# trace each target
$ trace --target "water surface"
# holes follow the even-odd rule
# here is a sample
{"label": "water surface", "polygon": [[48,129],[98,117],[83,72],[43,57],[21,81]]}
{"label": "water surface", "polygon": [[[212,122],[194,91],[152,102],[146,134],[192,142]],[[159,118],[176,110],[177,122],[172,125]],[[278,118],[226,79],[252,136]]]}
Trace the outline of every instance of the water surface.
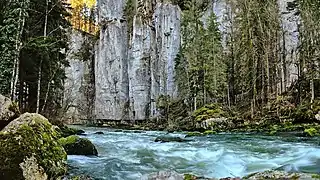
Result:
{"label": "water surface", "polygon": [[[97,179],[116,180],[137,180],[143,175],[162,170],[174,170],[180,173],[191,173],[202,176],[219,178],[224,177],[241,177],[253,172],[262,171],[276,168],[288,171],[308,172],[315,173],[320,172],[320,152],[319,139],[315,138],[307,140],[295,137],[275,137],[259,135],[241,134],[221,134],[204,137],[192,137],[190,142],[180,143],[164,143],[154,142],[156,137],[167,134],[164,132],[146,132],[142,133],[126,132],[114,132],[114,130],[98,128],[83,128],[86,132],[86,138],[90,139],[96,146],[100,157],[68,156],[68,163],[75,168],[71,170],[71,174],[85,173]],[[184,137],[184,134],[174,133],[168,136]],[[98,131],[103,131],[104,135],[99,135],[93,134]]]}

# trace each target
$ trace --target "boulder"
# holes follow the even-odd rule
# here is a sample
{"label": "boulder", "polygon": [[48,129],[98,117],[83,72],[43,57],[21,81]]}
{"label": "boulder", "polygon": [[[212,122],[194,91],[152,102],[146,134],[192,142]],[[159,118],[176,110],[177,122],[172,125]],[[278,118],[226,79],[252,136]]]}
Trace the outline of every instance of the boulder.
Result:
{"label": "boulder", "polygon": [[67,159],[67,155],[64,149],[57,141],[59,133],[56,131],[56,127],[51,125],[46,118],[38,114],[25,113],[18,118],[9,123],[0,133],[0,179],[10,180],[33,179],[37,179],[41,180],[46,178],[51,179],[64,175],[66,173],[67,167],[66,161]]}
{"label": "boulder", "polygon": [[184,175],[182,175],[174,171],[161,171],[159,172],[150,174],[145,176],[140,179],[142,180],[184,180]]}
{"label": "boulder", "polygon": [[78,175],[76,176],[66,177],[62,180],[95,180],[89,176],[85,175]]}
{"label": "boulder", "polygon": [[159,142],[163,143],[168,142],[187,142],[191,140],[189,140],[183,139],[179,137],[162,136],[161,136],[159,138],[158,136],[155,140],[155,142]]}
{"label": "boulder", "polygon": [[96,147],[93,145],[91,141],[85,138],[81,138],[75,135],[73,135],[68,137],[59,139],[59,143],[63,146],[68,155],[84,155],[91,156],[89,155],[97,156],[98,154]]}
{"label": "boulder", "polygon": [[100,131],[98,132],[93,133],[99,135],[105,134],[103,132]]}
{"label": "boulder", "polygon": [[317,179],[317,177],[311,174],[299,173],[292,173],[281,171],[274,170],[270,170],[268,171],[260,172],[251,174],[245,177],[243,177],[243,180],[253,180],[270,179],[277,179],[294,180],[298,180],[296,179],[303,180],[313,180]]}
{"label": "boulder", "polygon": [[16,103],[14,103],[8,98],[1,95],[0,96],[0,130],[4,128],[7,125],[13,120],[19,116],[20,114],[19,109]]}
{"label": "boulder", "polygon": [[62,137],[67,137],[73,135],[84,135],[85,131],[78,129],[73,128],[63,125],[58,127],[60,127],[60,133]]}

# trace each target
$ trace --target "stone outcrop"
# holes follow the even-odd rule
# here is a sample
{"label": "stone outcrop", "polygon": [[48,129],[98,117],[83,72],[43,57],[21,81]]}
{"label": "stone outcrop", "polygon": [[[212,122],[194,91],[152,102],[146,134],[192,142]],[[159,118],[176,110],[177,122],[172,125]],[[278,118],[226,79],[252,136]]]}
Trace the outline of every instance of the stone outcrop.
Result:
{"label": "stone outcrop", "polygon": [[18,106],[14,103],[8,98],[4,96],[0,95],[0,130],[2,129],[14,119],[19,116],[19,111]]}
{"label": "stone outcrop", "polygon": [[53,179],[62,176],[66,173],[67,167],[66,165],[67,155],[62,146],[57,141],[59,132],[58,134],[55,127],[51,125],[47,119],[38,114],[25,113],[18,118],[8,124],[0,133],[0,179],[10,180],[31,179],[49,179]]}

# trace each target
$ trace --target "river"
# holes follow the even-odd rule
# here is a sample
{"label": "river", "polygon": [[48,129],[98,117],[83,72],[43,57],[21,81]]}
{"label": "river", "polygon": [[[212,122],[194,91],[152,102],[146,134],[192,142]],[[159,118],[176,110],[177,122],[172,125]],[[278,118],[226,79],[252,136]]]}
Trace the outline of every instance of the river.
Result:
{"label": "river", "polygon": [[[222,134],[212,135],[205,137],[195,137],[187,138],[193,141],[180,143],[164,143],[154,142],[155,138],[162,135],[166,135],[165,132],[150,131],[141,133],[135,133],[132,131],[119,132],[109,129],[86,127],[80,127],[86,131],[87,136],[82,136],[92,141],[96,146],[99,153],[99,157],[73,156],[75,155],[68,156],[68,163],[73,167],[70,174],[87,174],[97,179],[110,180],[139,180],[143,175],[162,170],[172,170],[182,173],[191,173],[202,176],[219,178],[224,177],[241,177],[251,173],[276,168],[287,171],[292,171],[316,173],[320,173],[320,153],[319,138],[314,138],[306,140],[305,138],[268,136],[247,134]],[[185,135],[181,133],[166,134],[170,136],[184,137]],[[93,134],[98,131],[102,131],[105,134]]]}

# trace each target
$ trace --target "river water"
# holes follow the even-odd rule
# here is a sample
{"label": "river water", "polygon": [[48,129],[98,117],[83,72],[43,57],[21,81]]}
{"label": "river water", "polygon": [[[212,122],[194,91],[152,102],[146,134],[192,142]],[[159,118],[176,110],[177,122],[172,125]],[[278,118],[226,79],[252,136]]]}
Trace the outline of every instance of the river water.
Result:
{"label": "river water", "polygon": [[[165,132],[154,132],[134,133],[133,131],[127,132],[114,132],[114,130],[98,128],[87,128],[83,128],[87,135],[82,137],[89,138],[95,145],[99,153],[99,157],[73,156],[68,156],[68,163],[73,167],[70,172],[75,175],[80,173],[89,175],[97,179],[116,180],[138,180],[144,175],[162,170],[172,170],[182,173],[191,173],[201,176],[221,178],[222,177],[241,177],[250,173],[272,169],[279,169],[287,171],[292,171],[318,173],[320,172],[320,153],[319,138],[308,139],[293,137],[283,137],[243,134],[222,134],[212,135],[205,137],[197,137],[187,138],[193,141],[180,143],[164,143],[154,142],[155,138],[162,135],[166,135]],[[166,136],[171,136],[184,137],[185,135],[181,133],[173,133]],[[101,135],[93,134],[98,131],[105,132]]]}

